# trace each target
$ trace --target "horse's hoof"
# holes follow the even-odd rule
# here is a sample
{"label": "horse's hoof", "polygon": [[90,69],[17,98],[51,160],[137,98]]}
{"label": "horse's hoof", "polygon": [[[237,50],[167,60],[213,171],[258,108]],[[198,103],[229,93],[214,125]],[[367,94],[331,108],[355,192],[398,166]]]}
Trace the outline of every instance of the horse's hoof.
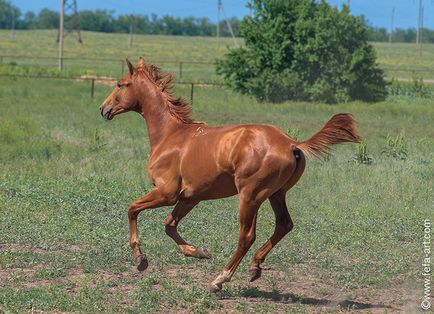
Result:
{"label": "horse's hoof", "polygon": [[211,254],[206,248],[198,247],[197,246],[195,257],[202,259],[209,259],[211,258]]}
{"label": "horse's hoof", "polygon": [[209,291],[213,293],[216,293],[222,290],[222,284],[211,283],[211,285],[209,287]]}
{"label": "horse's hoof", "polygon": [[250,282],[252,282],[260,278],[261,277],[262,269],[258,267],[258,268],[251,269],[249,270],[250,276]]}
{"label": "horse's hoof", "polygon": [[148,265],[148,261],[146,256],[145,254],[141,254],[135,258],[135,265],[137,266],[137,270],[141,272],[147,269]]}

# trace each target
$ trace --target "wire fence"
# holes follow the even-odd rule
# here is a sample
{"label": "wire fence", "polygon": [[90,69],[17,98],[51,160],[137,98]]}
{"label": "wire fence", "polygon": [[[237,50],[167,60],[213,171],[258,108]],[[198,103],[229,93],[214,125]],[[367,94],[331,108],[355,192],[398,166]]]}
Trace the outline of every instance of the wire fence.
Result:
{"label": "wire fence", "polygon": [[[65,69],[62,73],[57,70],[58,58],[49,56],[4,55],[0,55],[0,65],[9,65],[13,67],[0,73],[0,77],[21,77],[39,79],[52,79],[82,81],[88,81],[90,85],[89,89],[92,99],[95,94],[95,83],[110,84],[116,82],[116,78],[122,77],[127,71],[124,59],[110,58],[68,57],[63,58]],[[167,60],[150,60],[152,63],[163,67],[166,72],[171,72],[177,74],[174,85],[190,86],[190,102],[193,103],[194,93],[195,86],[213,86],[220,87],[224,86],[221,79],[217,78],[215,74],[216,62]],[[425,83],[433,84],[434,80],[434,68],[428,67],[401,67],[384,65],[382,68],[385,72],[388,79],[396,79],[402,81],[409,81],[414,78],[418,78],[423,77]],[[14,70],[16,65],[34,66],[36,70],[34,74],[31,69],[26,69],[30,71],[22,71],[17,67],[16,74]]]}
{"label": "wire fence", "polygon": [[[167,72],[175,73],[176,82],[191,82],[209,84],[223,82],[216,74],[216,62],[206,61],[166,60],[157,60],[149,60],[149,61],[163,68]],[[65,72],[75,76],[84,75],[88,75],[112,77],[120,77],[124,75],[127,70],[124,59],[114,58],[71,57],[64,57],[63,61],[65,68]],[[40,68],[56,69],[59,61],[58,57],[48,56],[10,55],[0,55],[0,64],[9,65],[21,65],[32,66]],[[412,67],[404,66],[380,65],[388,79],[397,78],[397,79],[404,78],[410,79],[415,77],[427,79],[434,79],[434,67],[430,67],[416,66]]]}
{"label": "wire fence", "polygon": [[[180,83],[186,81],[200,83],[215,83],[218,79],[215,73],[216,62],[175,60],[148,60],[152,63],[163,67],[166,72],[176,73],[176,81]],[[72,57],[64,57],[63,62],[66,72],[79,73],[89,75],[119,77],[125,75],[126,68],[125,59],[107,58]],[[9,65],[22,65],[44,67],[55,69],[59,61],[58,57],[42,56],[10,55],[0,55],[0,64]]]}
{"label": "wire fence", "polygon": [[[64,80],[75,81],[84,81],[90,83],[89,87],[90,97],[94,99],[95,91],[95,83],[104,83],[107,85],[114,85],[117,79],[111,78],[89,77],[75,77],[57,76],[35,75],[28,75],[10,74],[6,74],[0,73],[0,77],[19,78],[44,79]],[[183,86],[189,86],[190,91],[189,96],[190,103],[193,104],[194,96],[194,91],[196,87],[219,87],[223,88],[224,84],[214,83],[207,83],[185,82],[175,82],[172,84]]]}

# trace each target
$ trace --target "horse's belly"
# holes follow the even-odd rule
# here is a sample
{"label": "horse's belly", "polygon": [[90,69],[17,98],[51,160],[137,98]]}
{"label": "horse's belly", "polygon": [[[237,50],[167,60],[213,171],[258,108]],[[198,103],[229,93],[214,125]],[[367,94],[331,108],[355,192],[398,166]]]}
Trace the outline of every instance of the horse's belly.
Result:
{"label": "horse's belly", "polygon": [[238,192],[234,182],[234,178],[230,175],[223,173],[215,177],[203,179],[194,178],[188,179],[183,180],[183,188],[181,193],[180,198],[186,200],[203,200],[216,199],[228,197],[238,194]]}

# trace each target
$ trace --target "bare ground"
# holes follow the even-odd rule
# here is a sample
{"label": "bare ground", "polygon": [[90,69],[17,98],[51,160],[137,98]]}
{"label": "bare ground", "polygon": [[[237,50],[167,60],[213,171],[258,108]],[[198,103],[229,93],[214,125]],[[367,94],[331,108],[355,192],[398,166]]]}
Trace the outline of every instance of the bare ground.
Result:
{"label": "bare ground", "polygon": [[[225,285],[238,292],[229,294],[224,291],[217,294],[217,298],[224,307],[216,312],[226,313],[238,313],[237,305],[242,304],[247,308],[260,304],[269,304],[287,310],[301,307],[311,313],[331,312],[370,313],[416,313],[418,307],[417,298],[406,283],[400,282],[383,289],[375,287],[364,287],[351,290],[344,288],[331,287],[323,282],[320,278],[295,267],[291,267],[290,273],[268,268],[264,264],[262,277],[253,283],[249,283],[247,274],[244,269],[239,269],[231,282]],[[79,292],[84,283],[89,287],[104,283],[110,283],[109,292],[116,293],[121,292],[125,297],[121,303],[129,304],[128,296],[136,287],[135,282],[139,279],[154,274],[160,274],[175,285],[187,289],[193,285],[203,285],[212,281],[217,274],[204,272],[199,263],[162,269],[151,265],[145,272],[139,272],[129,262],[125,262],[126,271],[119,273],[113,273],[101,270],[86,274],[82,269],[76,268],[69,269],[65,276],[49,279],[39,278],[36,273],[43,265],[32,266],[28,268],[12,268],[0,269],[0,287],[11,287],[14,282],[19,282],[18,289],[26,289],[52,285],[69,283],[65,287],[68,293],[74,294]],[[0,244],[0,252],[26,252],[31,251],[38,254],[52,254],[57,252],[38,248],[20,245]],[[83,248],[76,246],[68,246],[68,253],[80,252]],[[152,289],[162,289],[162,285],[156,284]],[[186,309],[180,309],[179,313],[183,313]]]}

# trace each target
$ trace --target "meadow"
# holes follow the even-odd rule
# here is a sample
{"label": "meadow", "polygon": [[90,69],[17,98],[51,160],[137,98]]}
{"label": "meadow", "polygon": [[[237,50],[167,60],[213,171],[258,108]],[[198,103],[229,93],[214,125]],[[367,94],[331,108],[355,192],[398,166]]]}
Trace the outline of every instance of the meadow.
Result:
{"label": "meadow", "polygon": [[[94,99],[89,98],[89,85],[85,82],[0,77],[0,312],[52,311],[61,312],[194,312],[338,312],[347,310],[377,312],[415,312],[422,295],[421,270],[423,221],[432,216],[434,181],[434,109],[429,98],[408,97],[399,91],[384,102],[375,104],[353,103],[334,105],[301,103],[263,104],[225,89],[199,86],[195,89],[194,104],[195,117],[212,125],[239,123],[269,123],[277,125],[299,139],[304,139],[316,132],[335,112],[352,112],[357,119],[366,146],[342,145],[326,161],[310,160],[303,178],[288,194],[288,206],[296,227],[269,256],[262,278],[253,284],[248,283],[247,265],[253,253],[271,234],[274,228],[274,217],[268,203],[263,205],[258,222],[257,240],[233,279],[217,296],[208,292],[207,286],[229,259],[235,247],[238,233],[237,198],[203,202],[180,224],[180,232],[190,243],[207,246],[214,256],[211,260],[200,261],[182,257],[172,240],[165,236],[163,222],[170,209],[166,208],[143,212],[139,217],[140,238],[150,261],[150,269],[139,274],[131,264],[126,211],[130,203],[151,189],[145,170],[150,148],[144,123],[139,115],[125,114],[108,123],[99,116],[98,105],[110,91],[110,86],[97,85]],[[17,31],[17,42],[10,42],[8,31],[0,31],[0,55],[26,55],[31,59],[3,58],[0,73],[66,76],[95,75],[119,77],[122,67],[121,61],[126,54],[134,59],[140,55],[156,62],[167,71],[179,72],[179,64],[166,61],[213,62],[233,45],[232,40],[200,37],[135,36],[133,49],[127,49],[127,35],[83,32],[84,45],[79,45],[70,34],[65,43],[65,58],[103,58],[107,61],[65,59],[65,72],[57,72],[55,59],[38,59],[42,56],[57,56],[56,31]],[[413,44],[375,44],[381,65],[389,76],[407,79],[415,77],[432,78],[434,45],[424,45],[421,55]],[[222,81],[215,74],[213,65],[204,64],[183,64],[184,81]],[[177,86],[176,94],[189,98],[189,89]]]}
{"label": "meadow", "polygon": [[[128,34],[109,34],[89,32],[82,32],[84,44],[79,44],[73,34],[69,34],[65,39],[65,71],[61,74],[69,76],[92,75],[118,77],[124,68],[122,62],[125,56],[129,56],[133,59],[141,56],[163,67],[168,71],[179,73],[180,67],[179,62],[185,62],[182,66],[182,81],[222,83],[222,79],[215,74],[215,67],[212,63],[218,58],[223,56],[234,44],[231,38],[222,38],[177,36],[135,35],[132,48],[128,48]],[[10,41],[10,31],[0,29],[0,56],[1,60],[0,73],[59,75],[57,68],[58,45],[56,42],[57,30],[16,31],[16,41]],[[434,80],[434,44],[424,44],[421,50],[414,44],[402,43],[372,43],[377,52],[379,66],[383,68],[388,79],[401,79],[410,80],[414,78],[422,78],[428,80]],[[242,39],[238,39],[238,44],[243,44]],[[188,62],[198,62],[195,64],[188,64]],[[106,60],[91,60],[96,58]],[[19,65],[27,67],[15,67]],[[177,80],[181,80],[178,74]]]}
{"label": "meadow", "polygon": [[[305,139],[321,128],[334,112],[351,112],[357,120],[366,145],[366,153],[357,153],[357,146],[348,144],[335,147],[333,155],[323,161],[309,159],[303,179],[288,193],[287,203],[296,227],[272,252],[266,261],[261,279],[249,284],[247,266],[254,251],[271,235],[274,228],[274,217],[268,202],[262,206],[258,221],[256,241],[230,283],[218,294],[208,293],[207,286],[229,259],[236,245],[238,230],[237,198],[201,202],[180,225],[180,234],[193,244],[206,246],[214,257],[209,260],[196,260],[182,256],[171,239],[165,235],[163,222],[171,208],[152,209],[139,214],[140,239],[150,262],[149,269],[140,274],[132,264],[132,254],[128,241],[127,209],[130,203],[151,189],[145,169],[150,150],[144,122],[138,114],[128,113],[106,122],[100,117],[98,107],[110,90],[109,86],[97,85],[95,99],[89,98],[88,83],[72,81],[0,77],[0,312],[8,313],[37,311],[94,313],[192,312],[300,313],[325,312],[416,312],[422,297],[421,266],[424,219],[432,218],[434,179],[434,108],[430,100],[403,96],[390,98],[383,103],[369,104],[357,102],[334,105],[289,102],[281,104],[262,104],[222,88],[198,87],[195,92],[194,116],[212,125],[239,123],[268,123],[277,125],[299,139]],[[189,90],[178,87],[174,92],[187,98]]]}

